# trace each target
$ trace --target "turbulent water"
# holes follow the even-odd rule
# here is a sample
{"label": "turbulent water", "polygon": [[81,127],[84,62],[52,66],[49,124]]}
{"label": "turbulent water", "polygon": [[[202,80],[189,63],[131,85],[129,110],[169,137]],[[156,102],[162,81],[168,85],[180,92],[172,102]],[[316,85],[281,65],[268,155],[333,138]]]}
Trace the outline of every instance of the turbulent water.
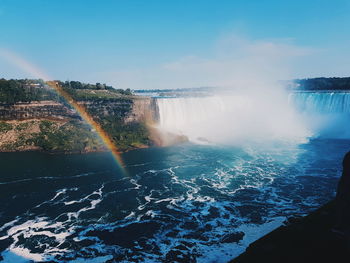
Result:
{"label": "turbulent water", "polygon": [[[217,98],[184,99],[159,99],[160,125],[164,128],[174,125],[181,132],[193,132],[194,138],[206,144],[188,143],[172,147],[144,149],[129,152],[123,155],[128,173],[125,178],[108,153],[98,153],[82,155],[49,155],[41,153],[0,153],[0,197],[2,204],[0,211],[0,252],[4,262],[101,262],[226,262],[241,253],[249,243],[283,223],[290,216],[304,215],[334,197],[337,182],[339,178],[341,159],[350,147],[350,140],[346,138],[316,136],[308,140],[296,140],[285,130],[284,137],[264,143],[246,141],[241,145],[216,143],[208,138],[211,133],[195,134],[196,130],[184,130],[184,123],[197,120],[203,124],[206,118],[213,119],[212,114],[222,111],[222,116],[230,116],[238,109],[247,109],[249,102],[238,105],[225,104],[225,99]],[[311,94],[297,94],[290,98],[290,105],[299,101],[295,114],[324,114],[317,107],[305,109],[301,106],[319,99],[294,98],[298,96],[307,97]],[[332,106],[327,114],[340,114],[347,119],[347,108],[337,102],[328,102],[339,105],[340,113]],[[257,126],[253,126],[251,132],[258,127],[266,129],[265,135],[272,135],[267,122],[260,122]],[[232,118],[240,127],[246,129],[252,126],[238,118]],[[292,118],[283,124],[288,125],[296,124]],[[167,121],[169,115],[173,116],[173,124]],[[240,129],[227,127],[231,133]],[[223,131],[226,127],[215,126]],[[271,118],[276,120],[279,114]],[[289,110],[282,111],[289,114]]]}

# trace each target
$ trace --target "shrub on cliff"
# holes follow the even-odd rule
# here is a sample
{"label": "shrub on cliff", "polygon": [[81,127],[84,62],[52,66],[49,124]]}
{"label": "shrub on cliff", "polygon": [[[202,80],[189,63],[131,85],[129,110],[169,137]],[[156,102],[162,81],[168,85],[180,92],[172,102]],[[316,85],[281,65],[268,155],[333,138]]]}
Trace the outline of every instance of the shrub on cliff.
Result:
{"label": "shrub on cliff", "polygon": [[13,128],[11,124],[6,122],[0,122],[0,133],[10,131],[8,130],[12,130],[12,128]]}

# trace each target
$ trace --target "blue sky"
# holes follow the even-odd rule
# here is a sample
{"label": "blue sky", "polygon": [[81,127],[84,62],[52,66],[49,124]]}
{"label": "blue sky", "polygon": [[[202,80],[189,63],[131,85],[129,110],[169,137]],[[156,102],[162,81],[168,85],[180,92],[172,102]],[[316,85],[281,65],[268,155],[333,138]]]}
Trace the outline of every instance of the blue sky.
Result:
{"label": "blue sky", "polygon": [[[350,0],[306,0],[302,1],[252,0],[126,0],[104,1],[90,0],[0,0],[0,48],[14,52],[45,71],[52,77],[63,80],[76,80],[108,83],[120,88],[165,88],[203,86],[230,86],[240,76],[252,78],[256,75],[273,75],[278,79],[301,77],[332,76],[350,76]],[[11,78],[34,77],[0,57],[0,77]]]}

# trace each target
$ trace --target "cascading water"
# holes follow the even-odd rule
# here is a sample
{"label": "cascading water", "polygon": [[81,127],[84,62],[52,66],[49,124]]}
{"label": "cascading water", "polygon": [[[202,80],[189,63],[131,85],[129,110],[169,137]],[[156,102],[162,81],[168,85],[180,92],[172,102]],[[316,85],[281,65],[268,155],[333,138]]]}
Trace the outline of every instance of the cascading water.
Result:
{"label": "cascading water", "polygon": [[159,112],[159,127],[164,130],[175,133],[185,135],[192,141],[197,142],[209,142],[231,144],[235,144],[250,141],[269,141],[272,139],[303,140],[309,136],[308,132],[297,118],[294,109],[284,102],[288,99],[286,97],[273,103],[263,97],[258,96],[242,95],[231,95],[224,95],[207,97],[181,98],[158,98],[157,101]]}
{"label": "cascading water", "polygon": [[188,136],[191,140],[204,142],[213,139],[211,135],[215,134],[213,125],[216,125],[218,120],[227,117],[226,115],[231,115],[232,119],[237,117],[235,113],[252,109],[252,102],[246,98],[240,96],[232,97],[228,100],[222,97],[216,96],[210,97],[177,98],[162,98],[157,100],[159,112],[159,124],[161,129],[171,132]]}
{"label": "cascading water", "polygon": [[175,133],[185,135],[193,142],[222,142],[226,143],[252,139],[257,140],[281,139],[288,140],[304,140],[313,135],[317,136],[321,134],[333,137],[347,137],[345,122],[349,121],[350,111],[350,93],[344,92],[295,92],[284,97],[280,96],[277,100],[258,95],[254,96],[248,95],[225,95],[205,97],[156,98],[159,111],[159,127],[164,130]]}
{"label": "cascading water", "polygon": [[350,138],[350,132],[348,128],[350,121],[350,92],[343,91],[341,92],[332,92],[297,92],[289,94],[289,103],[295,107],[300,114],[303,120],[317,137],[336,138]]}
{"label": "cascading water", "polygon": [[294,92],[289,95],[289,103],[293,104],[301,112],[315,113],[332,114],[350,114],[350,92]]}

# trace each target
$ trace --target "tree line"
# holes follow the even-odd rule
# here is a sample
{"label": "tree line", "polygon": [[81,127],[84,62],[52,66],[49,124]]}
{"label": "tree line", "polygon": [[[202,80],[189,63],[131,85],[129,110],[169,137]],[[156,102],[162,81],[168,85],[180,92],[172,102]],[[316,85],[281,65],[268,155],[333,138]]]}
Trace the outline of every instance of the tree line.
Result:
{"label": "tree line", "polygon": [[305,90],[350,90],[350,77],[342,77],[344,78],[337,77],[329,78],[321,77],[319,78],[304,79],[300,79],[293,81],[298,85],[298,89]]}
{"label": "tree line", "polygon": [[[62,101],[62,98],[49,86],[43,80],[39,79],[13,79],[7,80],[1,77],[0,82],[0,103],[12,104],[20,102],[27,102],[47,100]],[[111,86],[104,84],[97,83],[95,84],[90,84],[84,83],[77,81],[66,81],[64,82],[58,81],[61,86],[75,98],[76,91],[80,90],[81,91],[86,90],[86,99],[98,99],[98,97],[93,95],[90,91],[97,90],[106,90],[112,93],[124,95],[133,95],[130,89],[125,90],[121,89],[115,89]],[[108,94],[106,98],[103,99],[108,99]]]}
{"label": "tree line", "polygon": [[[45,83],[41,80],[25,80],[27,79],[20,80],[16,80],[12,79],[8,80],[4,79],[0,79],[0,102],[9,104],[13,104],[19,102],[26,102],[46,100],[58,100],[59,96],[52,90],[45,88]],[[37,86],[32,85],[36,84]]]}
{"label": "tree line", "polygon": [[95,83],[97,84],[84,83],[77,81],[67,81],[63,82],[59,81],[59,84],[63,87],[69,89],[74,89],[79,90],[83,89],[92,90],[107,90],[119,93],[123,95],[132,95],[132,93],[130,89],[122,90],[124,89],[116,89],[111,86],[105,85],[107,84]]}

